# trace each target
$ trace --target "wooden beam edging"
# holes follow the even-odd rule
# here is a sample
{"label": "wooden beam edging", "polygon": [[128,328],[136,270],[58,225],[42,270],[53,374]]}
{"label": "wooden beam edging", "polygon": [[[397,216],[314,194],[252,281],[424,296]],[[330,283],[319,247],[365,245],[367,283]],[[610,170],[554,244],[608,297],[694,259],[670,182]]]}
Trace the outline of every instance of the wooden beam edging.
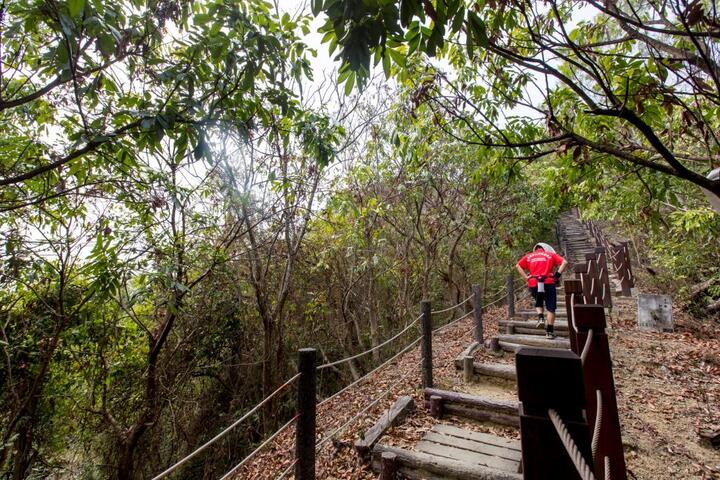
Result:
{"label": "wooden beam edging", "polygon": [[410,479],[433,478],[440,476],[456,480],[523,480],[523,475],[504,471],[478,465],[473,465],[420,452],[412,451],[377,443],[373,449],[372,457],[373,469],[379,471],[381,460],[383,453],[394,453],[399,473]]}
{"label": "wooden beam edging", "polygon": [[487,421],[502,425],[519,426],[519,410],[517,402],[511,402],[470,395],[456,392],[426,388],[424,392],[424,405],[434,416],[441,417],[445,414],[482,421]]}
{"label": "wooden beam edging", "polygon": [[378,418],[377,422],[364,433],[363,437],[355,441],[354,446],[362,460],[368,460],[373,447],[384,433],[392,427],[397,425],[405,419],[407,415],[415,409],[415,402],[411,396],[402,396],[397,399],[395,403]]}

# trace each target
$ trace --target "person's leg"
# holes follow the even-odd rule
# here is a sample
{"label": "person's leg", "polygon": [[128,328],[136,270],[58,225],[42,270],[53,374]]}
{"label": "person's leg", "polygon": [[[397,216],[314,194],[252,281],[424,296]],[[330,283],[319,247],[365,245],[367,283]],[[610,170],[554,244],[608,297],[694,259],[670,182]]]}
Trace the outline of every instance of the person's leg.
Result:
{"label": "person's leg", "polygon": [[545,285],[545,305],[548,312],[547,317],[546,333],[548,337],[553,337],[555,336],[554,332],[555,314],[557,302],[557,298],[556,289],[555,285]]}
{"label": "person's leg", "polygon": [[538,319],[537,320],[537,328],[543,326],[545,321],[544,316],[544,307],[543,309],[544,301],[544,293],[538,291],[538,287],[532,287],[533,296],[535,303],[536,311]]}

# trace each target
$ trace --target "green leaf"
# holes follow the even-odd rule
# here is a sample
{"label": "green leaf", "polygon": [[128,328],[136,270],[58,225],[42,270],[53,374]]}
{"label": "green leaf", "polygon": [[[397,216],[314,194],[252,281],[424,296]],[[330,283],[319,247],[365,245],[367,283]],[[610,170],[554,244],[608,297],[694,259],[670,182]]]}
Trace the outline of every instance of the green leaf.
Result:
{"label": "green leaf", "polygon": [[345,87],[344,92],[346,96],[349,96],[354,86],[356,74],[353,72],[348,75],[345,85]]}
{"label": "green leaf", "polygon": [[476,44],[483,47],[487,47],[488,43],[487,30],[486,26],[482,19],[479,17],[477,13],[473,11],[468,11],[468,23],[469,31],[472,32]]}
{"label": "green leaf", "polygon": [[83,10],[85,5],[85,0],[68,0],[67,3],[69,12],[72,17],[79,17]]}

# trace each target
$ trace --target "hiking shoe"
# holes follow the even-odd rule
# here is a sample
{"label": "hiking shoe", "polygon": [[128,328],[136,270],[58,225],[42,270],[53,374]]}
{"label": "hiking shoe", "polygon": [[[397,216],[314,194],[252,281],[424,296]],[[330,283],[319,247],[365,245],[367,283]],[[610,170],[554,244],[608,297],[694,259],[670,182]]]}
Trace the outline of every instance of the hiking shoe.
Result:
{"label": "hiking shoe", "polygon": [[536,324],[535,328],[543,328],[545,327],[545,323],[544,320],[540,319],[539,319]]}
{"label": "hiking shoe", "polygon": [[556,338],[556,334],[553,332],[546,332],[545,338],[546,337],[548,339],[554,339]]}

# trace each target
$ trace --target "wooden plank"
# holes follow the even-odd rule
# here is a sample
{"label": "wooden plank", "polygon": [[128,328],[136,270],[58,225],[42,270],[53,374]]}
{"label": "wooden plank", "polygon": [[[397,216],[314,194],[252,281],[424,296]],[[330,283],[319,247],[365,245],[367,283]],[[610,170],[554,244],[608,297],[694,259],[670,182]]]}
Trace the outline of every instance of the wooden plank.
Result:
{"label": "wooden plank", "polygon": [[506,379],[509,380],[516,380],[515,364],[493,363],[479,363],[475,362],[473,365],[474,373],[477,375],[482,375]]}
{"label": "wooden plank", "polygon": [[461,428],[447,424],[441,423],[435,425],[432,430],[433,431],[446,435],[461,438],[468,438],[472,440],[513,450],[520,452],[521,450],[520,441],[505,438],[493,435]]}
{"label": "wooden plank", "polygon": [[[501,320],[497,323],[501,326],[506,326],[511,325],[515,327],[528,328],[536,328],[537,322],[535,321],[509,320]],[[562,330],[567,331],[569,327],[567,322],[563,322],[555,321],[555,330]]]}
{"label": "wooden plank", "polygon": [[439,396],[445,404],[458,404],[486,410],[514,415],[518,415],[519,404],[515,401],[509,401],[471,395],[463,393],[429,388],[424,389],[424,397],[426,401],[433,395]]}
{"label": "wooden plank", "polygon": [[[545,330],[540,328],[530,328],[514,327],[514,334],[529,335],[534,335],[538,336],[545,335]],[[557,336],[563,337],[567,337],[569,335],[568,330],[556,330],[555,332]]]}
{"label": "wooden plank", "polygon": [[373,450],[373,468],[379,468],[380,458],[383,452],[391,452],[396,454],[400,473],[411,478],[420,478],[433,479],[437,478],[457,480],[522,480],[522,475],[481,465],[473,465],[427,454],[384,445],[377,443]]}
{"label": "wooden plank", "polygon": [[443,404],[443,414],[450,415],[474,420],[482,422],[491,422],[499,425],[503,425],[515,427],[519,427],[519,414],[513,414],[501,413],[494,411],[484,410],[479,408],[457,404],[449,403]]}
{"label": "wooden plank", "polygon": [[481,344],[476,341],[474,341],[455,358],[455,363],[458,368],[462,368],[462,364],[464,357],[469,356],[474,356],[475,352],[480,348]]}
{"label": "wooden plank", "polygon": [[479,442],[462,437],[458,437],[446,435],[432,431],[428,431],[422,439],[428,441],[442,445],[450,446],[486,455],[495,456],[509,460],[521,461],[521,453],[520,451]]}
{"label": "wooden plank", "polygon": [[402,421],[415,407],[414,399],[410,396],[401,396],[392,406],[390,409],[385,411],[371,428],[367,430],[361,439],[356,440],[354,445],[361,458],[368,458],[372,448],[379,439],[388,429]]}
{"label": "wooden plank", "polygon": [[541,347],[545,348],[570,349],[570,343],[568,339],[562,338],[549,339],[532,335],[501,335],[498,335],[499,341],[524,345]]}
{"label": "wooden plank", "polygon": [[442,457],[473,465],[481,465],[499,470],[511,472],[518,472],[519,461],[505,459],[495,456],[478,453],[451,446],[443,445],[428,441],[423,440],[417,444],[416,449],[421,452]]}

